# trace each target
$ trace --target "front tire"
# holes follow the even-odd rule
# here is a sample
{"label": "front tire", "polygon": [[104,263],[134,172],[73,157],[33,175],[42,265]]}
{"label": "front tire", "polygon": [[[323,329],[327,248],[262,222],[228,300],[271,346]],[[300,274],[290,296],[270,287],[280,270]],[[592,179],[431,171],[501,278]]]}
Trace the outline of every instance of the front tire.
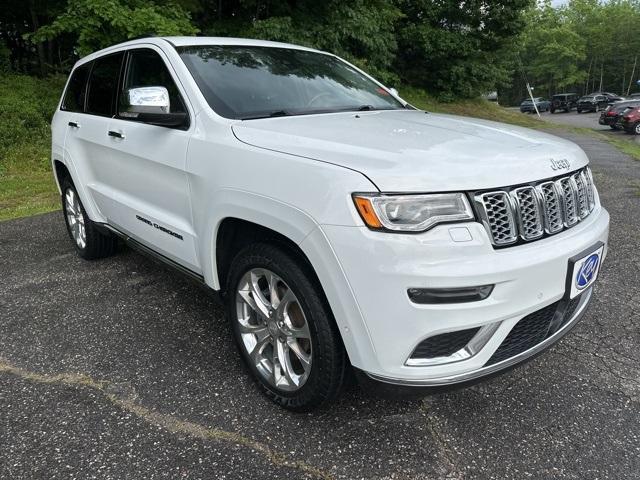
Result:
{"label": "front tire", "polygon": [[62,181],[61,187],[62,193],[62,205],[65,222],[69,236],[79,256],[84,259],[89,260],[104,258],[114,254],[117,248],[117,239],[111,234],[100,231],[97,226],[88,216],[86,212],[75,187],[68,177]]}
{"label": "front tire", "polygon": [[343,386],[348,367],[347,357],[336,325],[320,286],[310,267],[282,248],[269,244],[251,244],[237,254],[231,265],[227,283],[226,300],[229,318],[237,345],[245,363],[265,395],[280,406],[293,411],[308,411],[331,401],[337,397]]}
{"label": "front tire", "polygon": [[640,135],[640,122],[637,122],[634,127],[633,129],[633,133],[636,135]]}

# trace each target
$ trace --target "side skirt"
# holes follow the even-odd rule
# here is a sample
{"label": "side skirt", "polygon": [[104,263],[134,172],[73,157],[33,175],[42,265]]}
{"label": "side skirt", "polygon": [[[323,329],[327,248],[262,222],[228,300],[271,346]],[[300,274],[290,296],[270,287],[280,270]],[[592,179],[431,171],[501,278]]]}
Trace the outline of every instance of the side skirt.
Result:
{"label": "side skirt", "polygon": [[147,246],[132,238],[128,235],[120,231],[108,224],[104,223],[98,224],[99,228],[107,232],[109,232],[121,238],[128,246],[142,254],[168,266],[204,286],[209,290],[214,291],[205,282],[203,276],[189,269],[167,257],[159,253]]}

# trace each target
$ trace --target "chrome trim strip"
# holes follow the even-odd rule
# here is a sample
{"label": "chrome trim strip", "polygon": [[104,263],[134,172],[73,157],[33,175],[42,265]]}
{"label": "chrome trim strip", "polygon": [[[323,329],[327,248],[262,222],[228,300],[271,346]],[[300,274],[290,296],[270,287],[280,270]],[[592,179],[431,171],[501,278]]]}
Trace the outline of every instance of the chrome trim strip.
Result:
{"label": "chrome trim strip", "polygon": [[367,376],[376,381],[399,386],[434,387],[452,385],[476,379],[499,371],[519,363],[551,346],[559,340],[575,326],[584,313],[592,297],[592,288],[590,288],[582,294],[581,301],[572,318],[568,321],[557,331],[553,335],[526,351],[507,359],[492,365],[452,376],[427,379],[410,380],[388,377],[367,372],[365,372]]}
{"label": "chrome trim strip", "polygon": [[[448,364],[466,360],[476,355],[488,342],[493,336],[502,322],[498,321],[484,326],[478,331],[465,347],[450,355],[446,356],[427,358],[408,358],[404,365],[415,367],[419,367]],[[427,337],[420,342],[424,341],[431,337]]]}

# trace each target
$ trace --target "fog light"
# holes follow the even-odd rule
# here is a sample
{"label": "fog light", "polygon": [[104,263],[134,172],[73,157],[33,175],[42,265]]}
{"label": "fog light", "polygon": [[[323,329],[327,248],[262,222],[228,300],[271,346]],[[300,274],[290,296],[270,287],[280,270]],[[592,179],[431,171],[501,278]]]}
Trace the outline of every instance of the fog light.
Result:
{"label": "fog light", "polygon": [[494,285],[484,285],[484,286],[453,288],[410,288],[407,292],[411,301],[418,304],[433,304],[456,303],[462,303],[478,301],[486,299],[492,292]]}

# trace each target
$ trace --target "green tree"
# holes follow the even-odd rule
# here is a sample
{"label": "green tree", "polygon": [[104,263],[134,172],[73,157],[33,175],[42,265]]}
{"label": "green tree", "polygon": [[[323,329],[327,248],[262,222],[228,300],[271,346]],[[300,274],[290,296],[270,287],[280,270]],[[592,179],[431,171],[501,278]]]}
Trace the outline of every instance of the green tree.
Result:
{"label": "green tree", "polygon": [[177,4],[172,2],[161,3],[150,0],[69,0],[65,11],[54,19],[51,23],[38,29],[30,38],[36,43],[71,33],[76,39],[76,48],[79,55],[83,56],[91,52],[140,35],[156,34],[161,35],[193,35],[199,30],[192,24],[189,13]]}
{"label": "green tree", "polygon": [[395,65],[403,80],[413,85],[421,86],[443,98],[471,97],[496,88],[509,80],[513,61],[512,44],[525,23],[524,12],[533,2],[529,0],[502,0],[490,2],[475,0],[461,2],[457,1],[401,0],[397,3],[404,16],[398,26],[399,54]]}
{"label": "green tree", "polygon": [[555,10],[548,2],[543,7],[531,12],[529,24],[522,35],[520,57],[526,77],[539,94],[552,95],[557,89],[562,90],[579,84],[586,79],[587,74],[581,67],[582,63],[586,57],[586,48],[584,39],[566,22],[562,10]]}

